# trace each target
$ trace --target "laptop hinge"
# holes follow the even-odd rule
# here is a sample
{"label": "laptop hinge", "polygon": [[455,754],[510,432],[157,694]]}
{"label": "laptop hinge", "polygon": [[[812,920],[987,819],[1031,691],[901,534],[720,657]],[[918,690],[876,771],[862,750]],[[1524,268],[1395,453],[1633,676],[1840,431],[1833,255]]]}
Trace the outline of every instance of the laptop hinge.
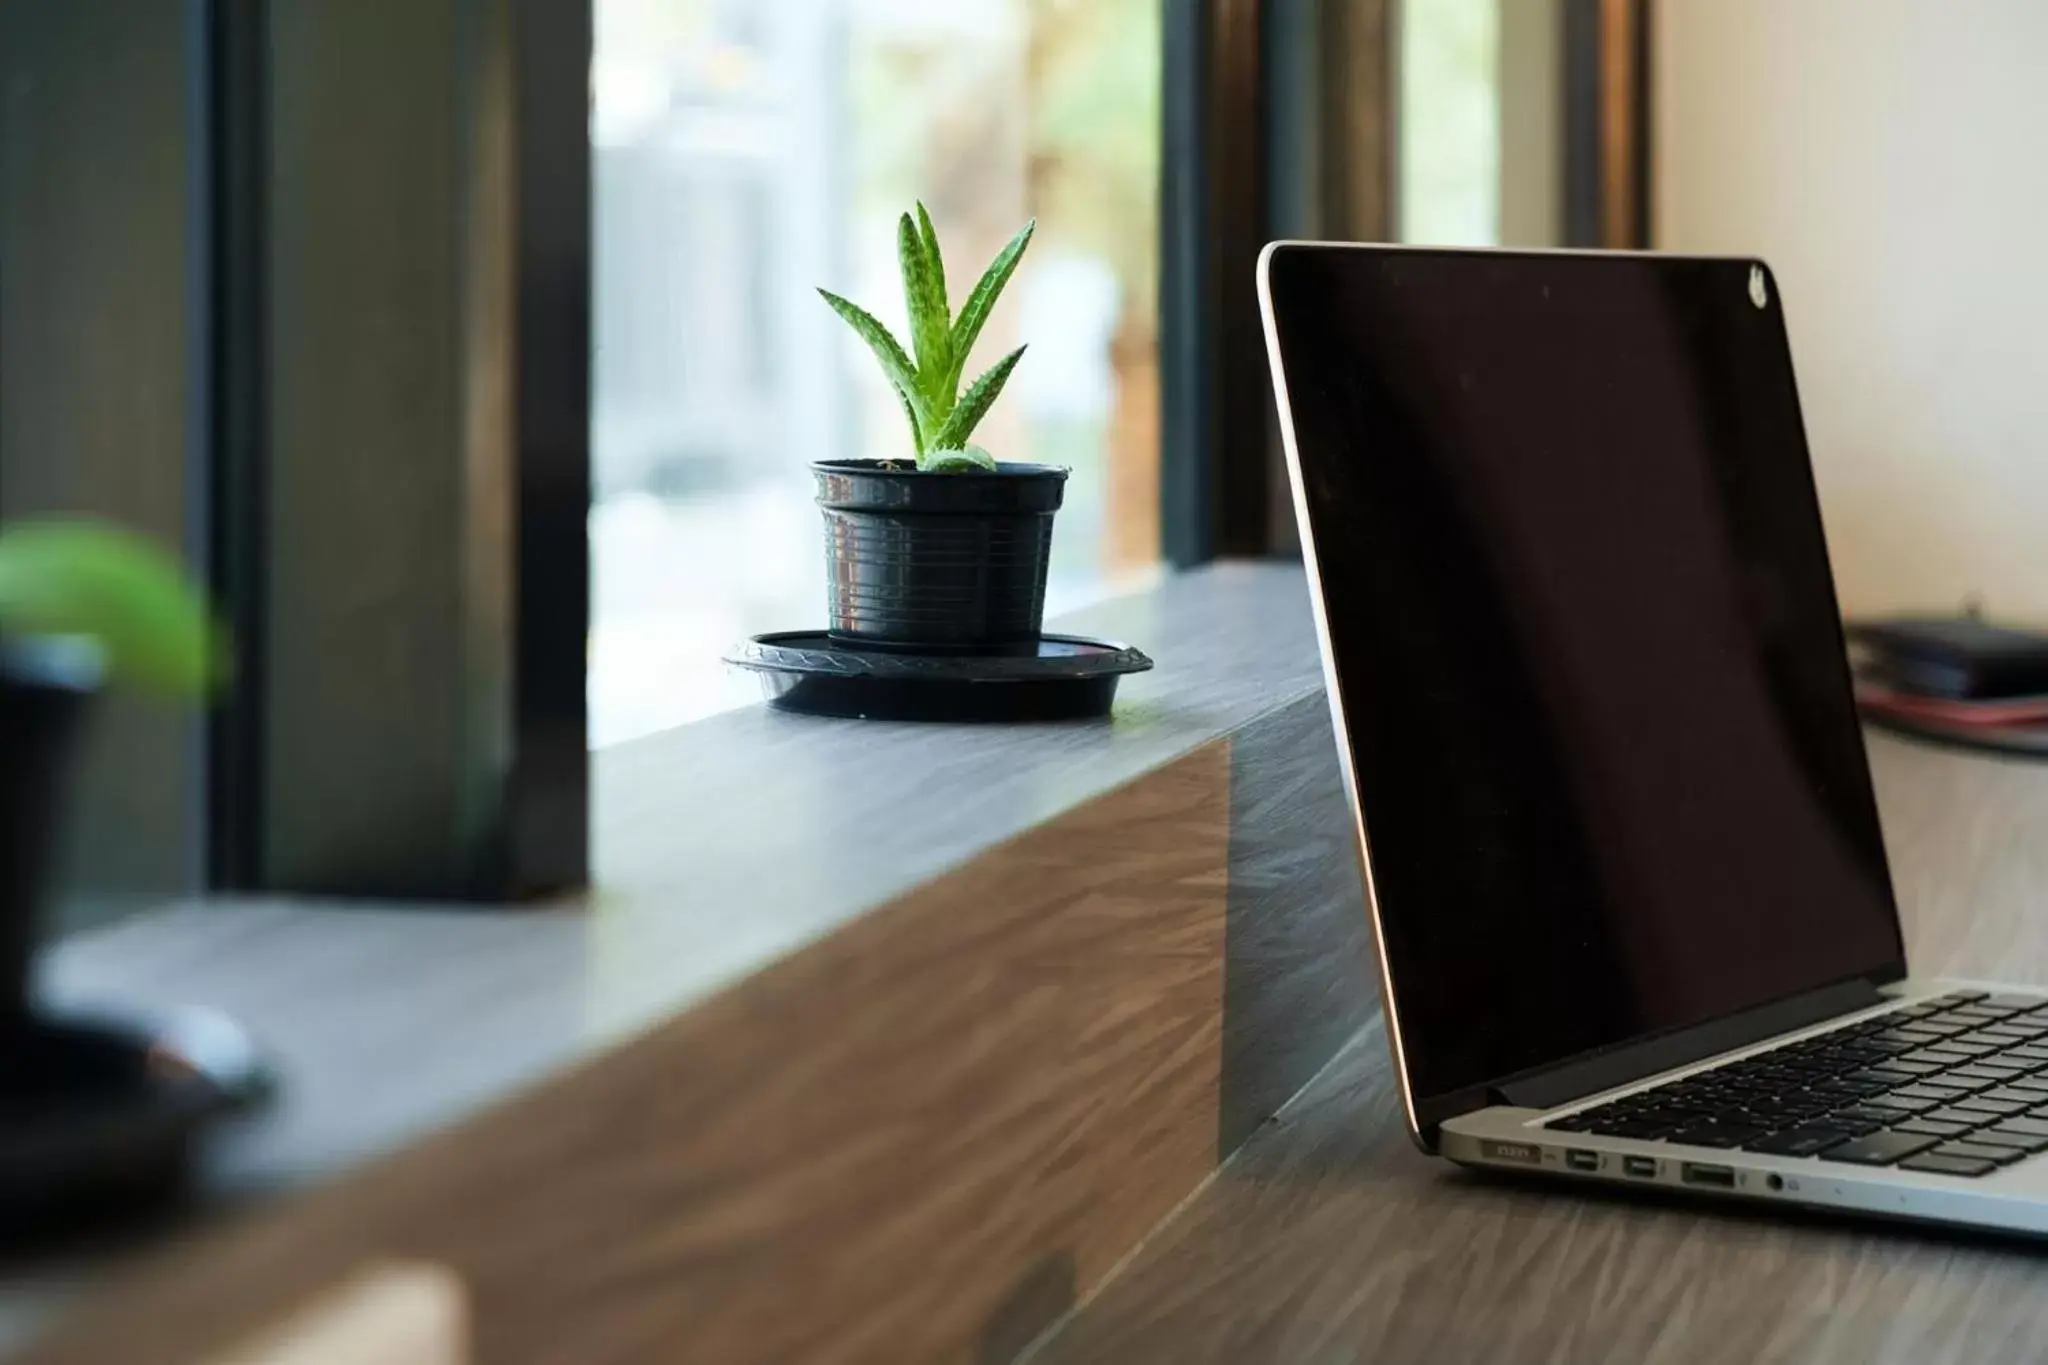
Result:
{"label": "laptop hinge", "polygon": [[1883,1003],[1886,998],[1873,981],[1858,978],[1683,1030],[1646,1039],[1514,1077],[1490,1087],[1505,1104],[1542,1110],[1759,1042],[1848,1013]]}

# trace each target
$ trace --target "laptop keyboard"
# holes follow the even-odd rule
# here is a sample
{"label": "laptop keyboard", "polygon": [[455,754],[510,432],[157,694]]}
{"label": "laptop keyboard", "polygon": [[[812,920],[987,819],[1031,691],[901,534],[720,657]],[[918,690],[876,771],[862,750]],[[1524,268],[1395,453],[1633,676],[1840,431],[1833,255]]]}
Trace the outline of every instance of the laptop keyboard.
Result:
{"label": "laptop keyboard", "polygon": [[1766,1051],[1545,1123],[1547,1129],[1897,1168],[1975,1178],[2048,1149],[2048,998],[1960,991]]}

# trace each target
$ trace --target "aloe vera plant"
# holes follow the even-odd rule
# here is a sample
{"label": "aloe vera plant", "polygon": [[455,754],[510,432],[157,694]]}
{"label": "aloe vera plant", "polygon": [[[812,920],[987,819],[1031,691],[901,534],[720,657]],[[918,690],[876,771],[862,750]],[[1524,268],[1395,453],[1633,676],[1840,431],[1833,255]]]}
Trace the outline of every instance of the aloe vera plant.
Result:
{"label": "aloe vera plant", "polygon": [[995,257],[955,315],[950,310],[939,243],[924,205],[917,203],[914,216],[904,212],[898,224],[898,251],[911,329],[909,351],[877,319],[851,301],[820,288],[821,296],[872,350],[900,398],[911,428],[918,469],[935,472],[994,471],[994,458],[968,439],[997,397],[1027,347],[1019,345],[961,391],[960,385],[968,355],[1033,235],[1036,220],[1028,221]]}

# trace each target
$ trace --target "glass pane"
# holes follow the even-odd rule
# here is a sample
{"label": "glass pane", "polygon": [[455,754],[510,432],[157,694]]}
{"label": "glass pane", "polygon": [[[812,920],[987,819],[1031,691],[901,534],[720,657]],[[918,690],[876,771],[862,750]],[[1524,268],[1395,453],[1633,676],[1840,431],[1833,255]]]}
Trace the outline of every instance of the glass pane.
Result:
{"label": "glass pane", "polygon": [[595,371],[591,742],[610,743],[754,699],[752,683],[726,674],[718,655],[748,633],[823,624],[823,549],[806,465],[813,459],[901,455],[909,442],[900,407],[865,349],[813,292],[820,285],[854,298],[906,336],[895,258],[895,217],[920,197],[936,221],[956,307],[991,256],[1028,216],[1040,222],[1035,242],[978,344],[970,375],[1021,342],[1032,348],[975,440],[1004,460],[1058,463],[1074,470],[1058,526],[1048,610],[1055,613],[1142,581],[1158,557],[1156,277],[1160,0],[599,0],[595,89]]}
{"label": "glass pane", "polygon": [[[0,518],[86,513],[147,537],[168,551],[204,563],[193,477],[201,451],[204,367],[194,323],[206,308],[193,229],[199,189],[195,105],[206,93],[191,55],[187,7],[112,0],[68,0],[62,4],[0,4],[0,227]],[[201,775],[197,717],[111,688],[89,706],[70,759],[48,925],[65,933],[114,919],[198,886],[201,869]]]}
{"label": "glass pane", "polygon": [[1500,0],[1407,0],[1400,11],[1398,239],[1405,242],[1445,245],[1496,245],[1500,240],[1501,103],[1499,61]]}

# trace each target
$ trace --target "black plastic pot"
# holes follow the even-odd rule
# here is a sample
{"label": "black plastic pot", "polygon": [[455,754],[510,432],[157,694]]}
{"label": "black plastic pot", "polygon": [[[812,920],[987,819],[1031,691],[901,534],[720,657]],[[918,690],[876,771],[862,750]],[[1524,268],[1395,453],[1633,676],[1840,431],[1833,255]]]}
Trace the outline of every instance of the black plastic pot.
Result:
{"label": "black plastic pot", "polygon": [[819,461],[812,465],[825,524],[829,606],[828,632],[835,641],[856,648],[925,653],[1000,653],[1033,648],[1041,630],[1054,517],[1063,500],[1067,470],[1044,465],[1004,464],[994,473],[928,473],[901,462]]}
{"label": "black plastic pot", "polygon": [[30,967],[37,942],[52,853],[80,720],[101,678],[96,651],[71,640],[0,640],[0,1027],[19,1028],[27,1016]]}
{"label": "black plastic pot", "polygon": [[15,1249],[109,1221],[149,1215],[184,1187],[205,1129],[262,1104],[274,1084],[261,1056],[232,1022],[205,1011],[172,1011],[141,1019],[40,1006],[32,996],[32,968],[80,725],[101,682],[100,654],[84,642],[0,638],[0,1249]]}

